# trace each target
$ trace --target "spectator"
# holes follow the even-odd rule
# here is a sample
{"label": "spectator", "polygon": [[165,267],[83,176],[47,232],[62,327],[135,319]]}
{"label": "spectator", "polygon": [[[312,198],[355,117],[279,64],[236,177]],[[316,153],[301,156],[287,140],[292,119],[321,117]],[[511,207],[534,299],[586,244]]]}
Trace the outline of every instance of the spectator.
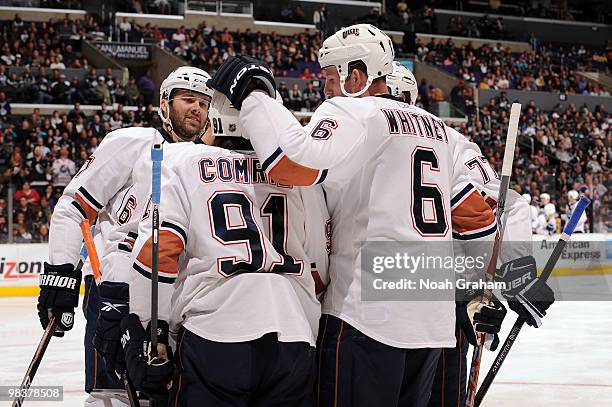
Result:
{"label": "spectator", "polygon": [[309,68],[308,67],[304,67],[300,76],[300,79],[305,80],[310,80],[315,79],[315,75],[312,73],[311,73]]}
{"label": "spectator", "polygon": [[24,197],[28,205],[33,206],[38,206],[40,201],[40,197],[37,191],[31,188],[29,182],[25,182],[20,190],[16,192],[14,197],[15,201],[20,201]]}
{"label": "spectator", "polygon": [[135,78],[131,77],[126,87],[126,104],[130,106],[138,106],[141,102],[141,96],[140,91],[136,83]]}
{"label": "spectator", "polygon": [[290,92],[289,93],[289,102],[291,106],[291,109],[297,111],[301,111],[302,107],[304,107],[303,102],[303,98],[301,90],[300,91],[299,86],[297,83],[293,84]]}
{"label": "spectator", "polygon": [[16,236],[14,240],[16,244],[17,243],[25,244],[26,243],[32,243],[32,234],[27,230],[27,226],[23,225],[18,225],[15,231]]}
{"label": "spectator", "polygon": [[0,120],[5,123],[9,121],[9,117],[11,113],[11,106],[7,99],[6,100],[6,95],[4,92],[0,92]]}
{"label": "spectator", "polygon": [[289,91],[289,89],[286,83],[287,82],[281,81],[278,88],[279,95],[281,96],[283,103],[284,107],[290,108]]}
{"label": "spectator", "polygon": [[313,23],[323,38],[327,37],[327,27],[328,13],[325,4],[321,4],[313,13]]}
{"label": "spectator", "polygon": [[49,228],[47,224],[45,223],[41,223],[38,228],[38,230],[34,238],[33,237],[33,242],[38,243],[48,243],[49,237]]}
{"label": "spectator", "polygon": [[125,42],[129,42],[129,36],[131,32],[132,28],[132,24],[128,21],[127,17],[122,17],[122,21],[119,25],[120,34],[120,38]]}
{"label": "spectator", "polygon": [[313,111],[318,107],[322,100],[320,92],[314,88],[312,81],[307,83],[306,89],[302,92],[303,104],[308,111]]}
{"label": "spectator", "polygon": [[143,99],[143,103],[146,105],[153,103],[153,98],[156,87],[154,82],[151,77],[151,72],[147,70],[147,73],[140,78],[138,82],[138,89]]}
{"label": "spectator", "polygon": [[55,190],[61,192],[68,184],[76,172],[75,163],[69,157],[69,152],[67,147],[63,146],[60,150],[60,156],[53,163],[52,169],[53,179],[53,186]]}

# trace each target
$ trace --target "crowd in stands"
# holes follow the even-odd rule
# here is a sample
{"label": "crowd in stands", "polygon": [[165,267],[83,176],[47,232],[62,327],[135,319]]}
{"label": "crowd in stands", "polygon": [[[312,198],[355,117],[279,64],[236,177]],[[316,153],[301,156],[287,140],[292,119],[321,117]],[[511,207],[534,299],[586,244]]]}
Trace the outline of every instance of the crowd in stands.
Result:
{"label": "crowd in stands", "polygon": [[77,76],[70,78],[60,69],[49,70],[44,67],[40,67],[34,72],[29,68],[25,68],[19,75],[5,66],[0,64],[0,92],[6,95],[7,99],[14,103],[63,104],[69,104],[80,103],[86,105],[112,104],[117,103],[132,106],[152,103],[152,94],[146,90],[151,78],[145,74],[137,81],[133,77],[124,86],[119,75],[113,75],[113,71],[109,68],[99,71],[95,68],[90,67],[86,76],[81,79]]}
{"label": "crowd in stands", "polygon": [[8,185],[13,184],[13,199],[14,241],[23,243],[34,242],[45,242],[48,238],[48,225],[52,211],[65,187],[108,132],[125,126],[159,126],[159,120],[156,112],[151,105],[127,112],[120,104],[115,111],[103,104],[100,110],[91,116],[86,116],[77,102],[71,111],[63,115],[56,111],[49,117],[41,116],[37,108],[32,115],[13,120],[19,124],[3,125],[0,131],[0,244],[8,240]]}
{"label": "crowd in stands", "polygon": [[[14,241],[23,242],[47,241],[50,215],[63,189],[108,132],[125,126],[150,126],[159,124],[153,105],[154,84],[149,74],[124,84],[109,69],[97,70],[77,51],[73,36],[88,35],[100,26],[87,17],[81,21],[65,20],[36,24],[25,23],[18,19],[0,24],[3,38],[0,59],[0,243],[8,239],[8,198],[13,200]],[[503,95],[478,109],[474,99],[474,89],[469,83],[485,88],[563,91],[569,93],[609,95],[606,89],[597,88],[575,75],[575,70],[589,68],[605,72],[611,69],[606,55],[578,47],[562,50],[537,45],[535,52],[512,54],[500,45],[475,48],[470,46],[458,47],[450,40],[418,44],[418,58],[455,74],[462,79],[448,96],[424,80],[419,89],[418,104],[428,110],[432,103],[450,97],[452,103],[468,115],[468,122],[458,129],[482,147],[493,166],[500,166],[510,101]],[[588,222],[593,231],[612,230],[610,191],[612,180],[609,163],[612,140],[612,115],[601,106],[591,112],[582,107],[556,108],[551,112],[540,111],[533,103],[524,109],[521,121],[520,155],[515,164],[513,179],[521,193],[530,193],[535,204],[541,203],[542,192],[550,193],[559,212],[565,211],[567,191],[576,190],[594,199]],[[231,32],[202,24],[194,29],[163,30],[151,24],[139,26],[124,19],[120,26],[122,36],[133,42],[141,39],[164,40],[163,45],[190,64],[213,72],[228,56],[241,53],[265,60],[279,79],[277,83],[284,105],[295,111],[313,111],[322,101],[316,52],[321,44],[320,34],[308,31],[290,36],[248,30]],[[10,102],[55,103],[73,104],[74,108],[67,114],[54,113],[48,118],[37,111],[23,118],[12,113]],[[64,72],[67,67],[83,68],[88,73],[82,78],[66,78]],[[101,104],[101,109],[89,117],[81,110],[80,104]],[[284,76],[307,80],[304,88],[282,79]],[[12,198],[7,196],[8,184],[14,185]],[[139,107],[134,110],[123,108],[130,105]]]}
{"label": "crowd in stands", "polygon": [[303,79],[313,79],[321,74],[317,60],[317,52],[322,43],[321,36],[318,31],[311,31],[307,29],[302,33],[291,35],[281,35],[275,32],[269,33],[255,32],[250,29],[230,31],[226,28],[220,30],[213,26],[208,26],[204,20],[197,28],[187,28],[182,26],[174,30],[166,30],[150,24],[139,25],[125,17],[119,25],[120,33],[120,38],[133,42],[148,41],[153,40],[158,42],[167,49],[194,66],[210,71],[216,69],[227,57],[238,54],[249,55],[265,61],[277,77],[299,77]]}
{"label": "crowd in stands", "polygon": [[544,91],[603,96],[610,96],[609,90],[590,83],[582,77],[576,74],[576,71],[590,71],[611,72],[612,62],[604,52],[588,50],[583,46],[573,46],[569,48],[558,47],[554,48],[539,44],[534,51],[515,53],[510,51],[500,43],[492,46],[485,44],[477,48],[470,43],[460,46],[456,46],[452,38],[445,40],[431,40],[428,44],[417,38],[417,57],[423,61],[436,66],[480,88],[503,89],[516,89],[528,91]]}
{"label": "crowd in stands", "polygon": [[[612,203],[610,199],[612,188],[612,172],[609,164],[612,159],[612,114],[601,104],[593,111],[583,107],[558,105],[551,111],[543,111],[532,101],[522,109],[518,142],[520,152],[514,163],[512,181],[520,194],[530,194],[533,204],[548,203],[540,198],[544,193],[551,195],[558,215],[567,215],[567,193],[572,190],[580,192],[594,201],[587,213],[589,220],[586,228],[592,231],[612,231]],[[480,146],[488,160],[497,168],[501,167],[506,130],[509,118],[508,114],[511,103],[503,91],[498,98],[492,99],[475,113],[476,107],[472,100],[472,113],[468,117],[468,122],[457,129]],[[561,231],[557,227],[553,232]]]}

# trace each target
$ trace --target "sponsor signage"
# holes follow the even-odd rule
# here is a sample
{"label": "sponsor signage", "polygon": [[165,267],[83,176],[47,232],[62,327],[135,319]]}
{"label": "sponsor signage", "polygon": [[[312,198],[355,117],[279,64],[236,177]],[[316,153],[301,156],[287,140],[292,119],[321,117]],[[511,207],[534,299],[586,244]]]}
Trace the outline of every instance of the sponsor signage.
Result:
{"label": "sponsor signage", "polygon": [[100,42],[95,42],[94,44],[97,49],[106,55],[112,58],[117,59],[144,60],[151,60],[151,50],[150,45],[135,43]]}

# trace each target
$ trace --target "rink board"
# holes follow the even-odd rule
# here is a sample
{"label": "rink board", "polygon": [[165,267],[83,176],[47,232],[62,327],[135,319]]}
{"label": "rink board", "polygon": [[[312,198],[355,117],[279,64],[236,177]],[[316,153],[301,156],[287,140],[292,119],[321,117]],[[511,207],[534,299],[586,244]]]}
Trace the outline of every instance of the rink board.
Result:
{"label": "rink board", "polygon": [[[48,244],[2,244],[0,248],[0,296],[25,296],[38,294],[38,276],[43,269],[44,262],[48,260]],[[558,263],[553,275],[558,277],[590,275],[612,275],[612,234],[575,234]],[[533,236],[533,253],[539,268],[543,267],[554,248],[554,244],[558,241],[558,235],[549,237],[543,236]],[[88,269],[88,263],[86,263],[84,270]]]}

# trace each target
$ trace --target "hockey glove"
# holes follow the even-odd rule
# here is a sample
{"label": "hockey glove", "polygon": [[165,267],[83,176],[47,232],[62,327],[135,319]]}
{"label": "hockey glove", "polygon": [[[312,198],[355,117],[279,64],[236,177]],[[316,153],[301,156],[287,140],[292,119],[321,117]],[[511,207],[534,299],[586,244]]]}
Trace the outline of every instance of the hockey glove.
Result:
{"label": "hockey glove", "polygon": [[39,318],[43,329],[46,329],[51,317],[54,316],[57,321],[57,327],[53,335],[59,337],[64,336],[64,332],[73,328],[75,308],[78,304],[80,287],[82,278],[82,274],[81,270],[75,269],[72,264],[53,265],[46,263],[44,265],[44,273],[40,275],[39,285],[40,289],[37,306]]}
{"label": "hockey glove", "polygon": [[541,281],[537,276],[536,264],[535,259],[531,256],[526,256],[503,264],[498,271],[497,279],[505,284],[505,288],[502,292],[503,297],[507,300],[510,308],[515,312],[529,325],[533,327],[539,328],[542,323],[541,319],[546,315],[546,311],[555,300],[554,292],[546,283]]}
{"label": "hockey glove", "polygon": [[468,302],[457,303],[456,313],[457,319],[469,342],[474,346],[482,345],[478,340],[480,334],[485,334],[485,339],[484,346],[488,349],[492,351],[496,350],[499,344],[499,339],[498,334],[507,311],[503,305],[494,295],[489,305],[481,302],[481,298],[477,297]]}
{"label": "hockey glove", "polygon": [[120,347],[121,331],[120,324],[121,320],[129,314],[129,285],[125,283],[115,282],[102,282],[99,287],[100,301],[100,307],[93,344],[98,353],[103,357],[108,373],[117,372],[119,376],[125,369],[125,359],[121,345]]}
{"label": "hockey glove", "polygon": [[135,386],[149,397],[156,399],[162,399],[168,395],[171,388],[174,374],[174,362],[171,349],[168,344],[168,324],[164,321],[158,321],[158,348],[154,350],[150,349],[150,323],[145,332],[139,318],[136,314],[130,314],[121,321],[122,342],[128,374]]}
{"label": "hockey glove", "polygon": [[276,98],[276,84],[272,73],[264,62],[248,56],[242,55],[237,57],[230,56],[219,68],[212,78],[206,83],[209,87],[225,95],[236,109],[240,110],[244,99],[254,90],[261,90],[265,92],[272,98]]}

